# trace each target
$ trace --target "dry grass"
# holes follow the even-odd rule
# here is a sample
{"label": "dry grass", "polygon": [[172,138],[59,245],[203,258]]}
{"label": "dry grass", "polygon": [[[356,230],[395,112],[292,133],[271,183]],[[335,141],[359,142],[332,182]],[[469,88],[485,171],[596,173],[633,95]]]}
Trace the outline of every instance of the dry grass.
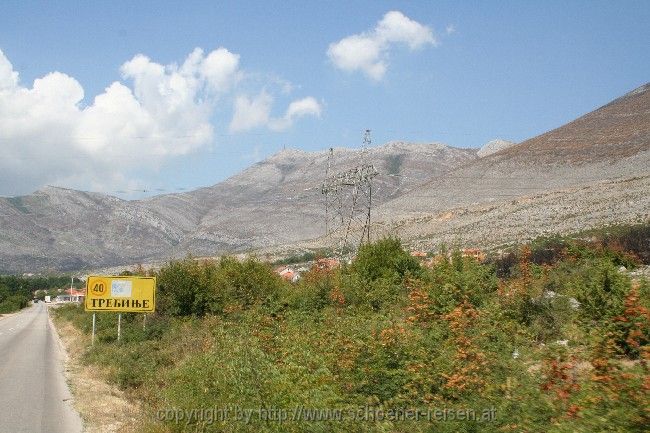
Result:
{"label": "dry grass", "polygon": [[84,433],[130,433],[140,431],[144,418],[144,414],[138,403],[129,400],[125,394],[115,386],[107,382],[108,370],[100,368],[94,365],[84,365],[81,359],[90,344],[90,339],[73,326],[70,322],[62,319],[55,319],[56,329],[68,355],[65,365],[65,376],[74,397],[74,407],[79,413],[84,423]]}

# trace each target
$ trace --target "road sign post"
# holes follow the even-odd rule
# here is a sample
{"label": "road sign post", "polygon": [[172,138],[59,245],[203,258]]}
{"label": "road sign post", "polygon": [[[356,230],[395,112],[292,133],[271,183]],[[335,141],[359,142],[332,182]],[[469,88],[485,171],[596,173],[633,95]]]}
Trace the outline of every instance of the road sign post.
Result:
{"label": "road sign post", "polygon": [[117,341],[119,342],[121,338],[121,313],[118,313],[118,317],[117,334]]}
{"label": "road sign post", "polygon": [[93,312],[92,325],[92,330],[91,345],[94,345],[95,334],[96,324],[96,314],[97,313]]}

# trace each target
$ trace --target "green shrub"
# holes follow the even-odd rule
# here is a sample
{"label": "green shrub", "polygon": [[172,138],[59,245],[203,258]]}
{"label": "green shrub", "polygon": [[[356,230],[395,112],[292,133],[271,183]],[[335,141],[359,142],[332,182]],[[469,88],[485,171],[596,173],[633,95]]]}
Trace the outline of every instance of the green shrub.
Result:
{"label": "green shrub", "polygon": [[320,254],[310,251],[308,251],[301,254],[297,254],[278,260],[273,263],[275,265],[285,265],[301,263],[312,261]]}
{"label": "green shrub", "polygon": [[252,258],[241,261],[226,256],[220,260],[214,281],[216,291],[227,304],[236,303],[246,307],[259,303],[269,303],[275,301],[283,285],[283,281],[280,276],[275,273],[269,265]]}
{"label": "green shrub", "polygon": [[384,278],[401,280],[406,274],[417,275],[422,271],[418,261],[404,250],[399,239],[395,238],[386,238],[376,242],[362,245],[359,249],[351,267],[351,271],[367,281],[374,281],[380,278]]}
{"label": "green shrub", "polygon": [[434,300],[436,314],[446,314],[466,300],[473,305],[478,307],[497,290],[498,282],[493,266],[482,264],[471,258],[462,258],[458,252],[454,252],[450,261],[444,259],[423,275],[422,280],[427,285],[430,298]]}
{"label": "green shrub", "polygon": [[24,296],[18,295],[10,295],[1,302],[0,303],[0,313],[10,313],[21,309],[27,306],[28,300]]}
{"label": "green shrub", "polygon": [[340,273],[337,271],[327,272],[313,269],[303,274],[297,284],[285,286],[282,297],[289,307],[301,310],[321,310],[331,303],[330,295],[340,281]]}
{"label": "green shrub", "polygon": [[174,316],[192,316],[201,317],[207,314],[219,314],[229,307],[238,306],[245,308],[257,303],[269,303],[276,299],[283,283],[280,277],[274,273],[269,265],[252,258],[240,261],[230,257],[225,257],[216,262],[200,263],[191,259],[173,262],[162,268],[158,273],[159,307],[161,312]]}
{"label": "green shrub", "polygon": [[4,285],[5,284],[0,284],[0,314],[10,313],[21,309],[27,306],[31,299],[28,291],[23,289]]}
{"label": "green shrub", "polygon": [[189,258],[182,261],[175,261],[171,262],[160,270],[157,276],[158,295],[157,299],[159,311],[175,316],[202,316],[209,312],[216,296],[210,285],[209,277],[214,271],[214,264],[201,264]]}
{"label": "green shrub", "polygon": [[598,323],[609,323],[613,317],[623,314],[625,297],[630,287],[629,278],[620,273],[610,261],[599,260],[582,272],[575,280],[570,282],[572,292],[580,303],[580,316],[587,324]]}

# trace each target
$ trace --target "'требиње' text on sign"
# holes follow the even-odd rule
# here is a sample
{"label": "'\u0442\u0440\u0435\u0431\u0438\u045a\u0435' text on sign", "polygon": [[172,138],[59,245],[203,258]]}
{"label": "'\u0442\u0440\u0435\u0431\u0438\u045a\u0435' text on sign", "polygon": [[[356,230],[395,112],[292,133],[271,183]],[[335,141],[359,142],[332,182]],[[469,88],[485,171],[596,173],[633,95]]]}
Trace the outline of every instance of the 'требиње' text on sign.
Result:
{"label": "'\u0442\u0440\u0435\u0431\u0438\u045a\u0435' text on sign", "polygon": [[94,311],[135,312],[150,313],[155,311],[155,302],[156,280],[154,277],[99,276],[88,276],[85,301],[85,311]]}

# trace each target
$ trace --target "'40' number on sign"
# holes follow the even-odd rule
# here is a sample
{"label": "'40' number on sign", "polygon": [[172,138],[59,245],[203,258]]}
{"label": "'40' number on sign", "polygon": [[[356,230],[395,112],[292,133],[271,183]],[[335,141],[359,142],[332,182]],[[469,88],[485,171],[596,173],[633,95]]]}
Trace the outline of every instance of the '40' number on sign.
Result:
{"label": "'40' number on sign", "polygon": [[93,285],[92,290],[93,295],[98,296],[103,296],[106,292],[107,286],[102,282],[98,282]]}

